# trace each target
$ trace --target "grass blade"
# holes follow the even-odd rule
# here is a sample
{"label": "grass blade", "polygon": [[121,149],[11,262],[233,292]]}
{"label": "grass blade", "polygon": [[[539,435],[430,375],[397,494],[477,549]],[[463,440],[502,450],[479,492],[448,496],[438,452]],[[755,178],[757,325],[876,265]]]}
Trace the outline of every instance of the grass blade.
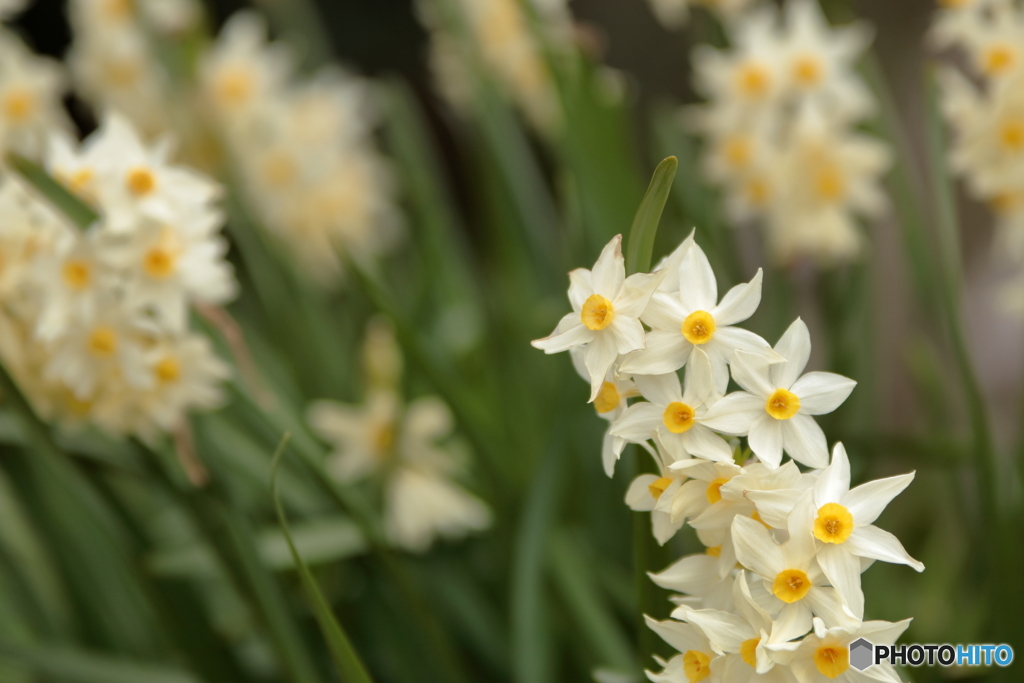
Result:
{"label": "grass blade", "polygon": [[95,654],[71,648],[27,645],[0,639],[0,656],[24,664],[34,674],[51,681],[63,683],[138,683],[142,681],[149,683],[200,683],[198,679],[189,673],[174,667],[139,663]]}
{"label": "grass blade", "polygon": [[279,465],[289,438],[287,432],[282,439],[273,458],[271,480],[272,494],[280,527],[300,576],[303,587],[311,604],[332,657],[343,680],[347,683],[373,683],[371,677],[340,624],[334,616],[314,577],[298,552],[289,531],[287,520],[280,498],[278,484]]}
{"label": "grass blade", "polygon": [[677,157],[671,156],[663,160],[656,169],[646,193],[635,216],[628,238],[626,261],[627,273],[646,272],[650,269],[654,243],[660,221],[678,166]]}
{"label": "grass blade", "polygon": [[98,220],[98,215],[85,203],[67,190],[53,178],[38,164],[14,153],[9,153],[6,158],[7,164],[13,169],[29,184],[42,194],[53,205],[80,228],[85,229]]}

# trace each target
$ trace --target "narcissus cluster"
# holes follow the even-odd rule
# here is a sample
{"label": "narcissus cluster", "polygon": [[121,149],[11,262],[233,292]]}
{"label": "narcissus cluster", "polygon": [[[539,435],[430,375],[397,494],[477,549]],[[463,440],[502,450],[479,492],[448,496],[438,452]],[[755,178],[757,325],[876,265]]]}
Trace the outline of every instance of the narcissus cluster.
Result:
{"label": "narcissus cluster", "polygon": [[776,260],[784,264],[807,257],[825,266],[857,257],[863,244],[857,220],[877,216],[887,206],[879,179],[890,163],[890,153],[883,143],[855,129],[874,109],[874,99],[854,68],[870,41],[870,32],[864,24],[831,27],[814,0],[793,0],[780,9],[771,4],[747,11],[725,24],[732,47],[726,51],[700,45],[693,54],[695,84],[708,103],[684,111],[684,122],[704,138],[706,145],[704,164],[706,176],[723,190],[726,209],[734,223],[753,221],[765,227],[768,245]]}
{"label": "narcissus cluster", "polygon": [[[913,472],[851,487],[849,462],[843,444],[836,443],[829,458],[827,439],[814,417],[837,409],[854,389],[855,381],[829,372],[804,372],[812,348],[807,326],[798,318],[775,345],[736,325],[753,315],[761,298],[761,272],[719,297],[716,279],[704,253],[690,236],[651,273],[626,274],[619,236],[606,246],[593,269],[570,272],[569,297],[573,310],[560,321],[552,335],[532,343],[548,353],[569,350],[579,371],[590,384],[590,399],[599,415],[609,421],[602,456],[609,477],[627,442],[635,444],[655,458],[654,472],[636,477],[625,498],[631,509],[651,512],[652,533],[664,545],[688,522],[706,550],[683,558],[650,578],[675,593],[672,619],[647,623],[679,652],[647,676],[656,682],[813,682],[870,680],[849,665],[849,644],[862,636],[881,644],[892,644],[910,622],[865,621],[861,574],[874,560],[903,564],[922,572],[923,565],[908,555],[897,538],[873,524],[889,502],[913,481]],[[873,680],[900,680],[888,664],[872,669]],[[731,379],[740,390],[725,394]]]}

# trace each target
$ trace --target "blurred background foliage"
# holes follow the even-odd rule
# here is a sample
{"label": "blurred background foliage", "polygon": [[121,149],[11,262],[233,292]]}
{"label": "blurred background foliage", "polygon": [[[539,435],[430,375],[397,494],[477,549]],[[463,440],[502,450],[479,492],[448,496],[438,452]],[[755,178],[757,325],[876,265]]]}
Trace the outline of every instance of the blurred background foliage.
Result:
{"label": "blurred background foliage", "polygon": [[[646,566],[634,566],[633,527],[648,521],[621,503],[629,479],[649,464],[629,455],[611,480],[599,465],[601,428],[569,363],[531,350],[528,341],[546,334],[565,307],[566,271],[592,262],[609,237],[627,230],[656,161],[673,154],[681,161],[654,253],[657,260],[694,228],[715,268],[722,291],[766,267],[763,305],[748,327],[773,343],[797,314],[810,323],[816,344],[811,366],[851,376],[861,383],[847,404],[822,422],[828,436],[848,445],[855,482],[916,469],[918,478],[881,519],[929,569],[919,577],[904,566],[879,564],[864,575],[869,619],[915,618],[907,642],[1011,642],[1024,640],[1018,430],[1022,335],[1019,322],[998,317],[986,303],[988,229],[983,211],[959,196],[957,216],[940,216],[943,175],[927,136],[926,51],[920,46],[932,4],[922,1],[823,2],[832,20],[866,17],[878,31],[867,73],[888,108],[873,126],[903,148],[891,179],[896,210],[870,226],[870,251],[862,262],[831,271],[770,266],[757,231],[731,230],[697,168],[698,141],[674,125],[675,106],[692,100],[688,55],[694,41],[722,40],[711,18],[700,13],[685,32],[666,32],[641,0],[573,0],[572,10],[590,47],[557,73],[569,125],[553,140],[540,139],[484,82],[475,116],[462,120],[441,103],[426,67],[427,36],[408,0],[322,0],[314,4],[261,0],[274,34],[290,41],[310,68],[331,57],[379,79],[382,147],[394,160],[410,240],[373,270],[350,271],[347,285],[332,293],[313,287],[233,209],[228,230],[243,294],[231,305],[260,378],[236,377],[227,407],[192,419],[195,449],[212,480],[199,491],[185,479],[171,450],[101,437],[54,443],[45,426],[26,422],[8,397],[0,417],[0,681],[106,683],[250,681],[324,682],[338,680],[276,520],[270,488],[270,458],[283,432],[293,434],[279,483],[297,546],[353,643],[377,681],[584,681],[597,669],[635,674],[643,652],[658,651],[639,618],[643,609],[663,619],[671,606],[642,573],[702,547],[687,534],[639,554]],[[356,403],[365,395],[359,347],[367,321],[379,312],[391,319],[405,356],[404,394],[443,396],[474,453],[474,489],[494,510],[492,529],[416,556],[387,547],[374,515],[375,493],[336,484],[323,472],[326,449],[301,421],[310,399],[331,398]],[[14,23],[40,52],[61,57],[70,38],[61,1],[39,0]],[[955,258],[966,268],[955,319],[938,299],[945,272],[936,246],[942,221],[960,219]],[[919,669],[905,673],[911,680],[1019,680],[1020,664],[1007,671]],[[996,476],[978,466],[977,399],[1003,459]],[[596,70],[601,62],[620,70],[625,99],[608,97]],[[979,381],[976,396],[956,359],[963,334]],[[207,5],[215,26],[246,3],[213,1]],[[83,133],[96,124],[87,106],[74,100],[68,104]],[[203,323],[228,358],[234,351],[222,328]],[[910,222],[927,251],[915,254]]]}

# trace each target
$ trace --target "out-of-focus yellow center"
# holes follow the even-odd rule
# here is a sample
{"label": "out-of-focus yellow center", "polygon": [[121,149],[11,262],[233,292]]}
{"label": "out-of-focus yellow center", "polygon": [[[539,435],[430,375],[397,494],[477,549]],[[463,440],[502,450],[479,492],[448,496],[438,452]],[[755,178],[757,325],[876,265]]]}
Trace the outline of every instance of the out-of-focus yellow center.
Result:
{"label": "out-of-focus yellow center", "polygon": [[290,184],[298,176],[298,168],[292,156],[285,152],[281,151],[271,154],[265,159],[262,165],[263,178],[268,185],[275,188],[282,188]]}
{"label": "out-of-focus yellow center", "polygon": [[684,337],[690,342],[696,345],[704,344],[711,340],[716,330],[716,324],[712,315],[706,311],[698,310],[688,315],[681,325],[681,331]]}
{"label": "out-of-focus yellow center", "polygon": [[1003,44],[990,46],[984,53],[982,61],[982,68],[985,73],[990,76],[998,75],[1006,72],[1014,65],[1017,60],[1017,54],[1015,49],[1009,45]]}
{"label": "out-of-focus yellow center", "polygon": [[721,489],[722,485],[728,482],[728,478],[717,478],[711,482],[706,490],[706,497],[709,503],[714,504],[722,500]]}
{"label": "out-of-focus yellow center", "polygon": [[765,408],[769,415],[778,420],[784,420],[789,419],[796,415],[800,408],[800,399],[789,390],[782,388],[777,388],[769,397],[766,401]]}
{"label": "out-of-focus yellow center", "polygon": [[614,410],[620,405],[620,395],[614,383],[605,381],[603,384],[594,402],[595,411],[600,414],[604,414]]}
{"label": "out-of-focus yellow center", "polygon": [[724,156],[728,164],[735,168],[743,168],[749,165],[752,157],[752,145],[748,138],[739,135],[735,135],[728,138],[724,143],[723,150]]}
{"label": "out-of-focus yellow center", "polygon": [[740,653],[743,661],[753,668],[756,668],[756,651],[761,639],[759,637],[755,637],[742,642],[740,646]]}
{"label": "out-of-focus yellow center", "polygon": [[997,194],[990,198],[989,202],[991,207],[996,213],[1003,214],[1009,214],[1020,208],[1024,201],[1024,192],[1005,191]]}
{"label": "out-of-focus yellow center", "polygon": [[21,87],[12,87],[7,90],[3,96],[2,106],[4,117],[11,122],[21,123],[29,119],[36,109],[36,98],[33,92],[27,88]]}
{"label": "out-of-focus yellow center", "polygon": [[816,86],[821,82],[824,70],[822,60],[816,55],[805,54],[798,57],[793,61],[792,67],[792,71],[794,79],[801,87],[810,88]]}
{"label": "out-of-focus yellow center", "polygon": [[74,193],[82,194],[86,192],[94,177],[94,173],[92,169],[87,167],[83,167],[78,169],[67,178],[67,184],[69,189]]}
{"label": "out-of-focus yellow center", "polygon": [[714,557],[720,557],[722,552],[722,547],[720,544],[719,546],[707,547],[705,551],[706,555]]}
{"label": "out-of-focus yellow center", "polygon": [[254,89],[254,78],[251,69],[239,65],[225,68],[218,77],[215,84],[215,94],[222,104],[230,106],[238,106],[250,99]]}
{"label": "out-of-focus yellow center", "polygon": [[814,171],[813,184],[814,190],[820,200],[831,202],[841,200],[845,193],[846,184],[845,179],[841,171],[834,164],[823,164]]}
{"label": "out-of-focus yellow center", "polygon": [[792,603],[804,598],[811,588],[811,583],[807,575],[804,571],[797,569],[786,569],[778,574],[775,578],[773,584],[773,593],[781,600],[787,603]]}
{"label": "out-of-focus yellow center", "polygon": [[81,291],[90,285],[92,277],[91,267],[89,263],[80,259],[70,259],[64,263],[62,270],[62,274],[65,284],[71,289]]}
{"label": "out-of-focus yellow center", "polygon": [[588,329],[596,331],[604,329],[609,326],[614,318],[614,308],[611,301],[598,294],[592,294],[585,302],[581,311],[581,320]]}
{"label": "out-of-focus yellow center", "polygon": [[835,503],[828,503],[819,508],[813,531],[814,536],[825,543],[840,544],[846,541],[850,536],[854,527],[853,516],[845,506]]}
{"label": "out-of-focus yellow center", "polygon": [[375,453],[379,458],[384,459],[390,455],[395,439],[395,432],[394,425],[389,422],[374,426],[371,437],[371,444]]}
{"label": "out-of-focus yellow center", "polygon": [[108,326],[101,325],[93,329],[88,338],[87,343],[89,351],[94,355],[98,357],[110,357],[117,349],[118,340],[116,332]]}
{"label": "out-of-focus yellow center", "polygon": [[102,66],[102,73],[107,83],[115,87],[121,88],[131,86],[137,83],[141,74],[141,70],[140,66],[137,62],[126,59],[110,59]]}
{"label": "out-of-focus yellow center", "polygon": [[672,483],[672,478],[662,477],[648,485],[648,489],[650,493],[655,500],[658,500],[662,494]]}
{"label": "out-of-focus yellow center", "polygon": [[1024,119],[1011,119],[1003,122],[999,132],[999,139],[1002,147],[1008,151],[1017,152],[1024,150]]}
{"label": "out-of-focus yellow center", "polygon": [[176,255],[169,249],[163,246],[157,246],[150,249],[144,254],[143,265],[144,270],[148,276],[154,279],[163,279],[171,275],[175,270],[176,260]]}
{"label": "out-of-focus yellow center", "polygon": [[682,402],[671,402],[666,408],[663,414],[663,422],[669,431],[676,434],[681,434],[691,429],[694,424],[694,410],[688,405]]}
{"label": "out-of-focus yellow center", "polygon": [[140,197],[150,194],[156,188],[156,177],[150,169],[143,167],[137,167],[128,171],[125,177],[125,184],[128,190],[133,194]]}
{"label": "out-of-focus yellow center", "polygon": [[817,648],[814,655],[814,660],[816,667],[820,673],[830,679],[835,679],[843,673],[849,668],[849,651],[847,647],[836,645],[830,645]]}
{"label": "out-of-focus yellow center", "polygon": [[709,668],[710,660],[706,654],[694,650],[690,650],[685,653],[683,657],[683,667],[689,683],[697,683],[708,677],[711,673]]}
{"label": "out-of-focus yellow center", "polygon": [[165,356],[155,364],[153,371],[158,381],[162,383],[171,383],[176,381],[180,378],[181,372],[181,366],[179,361],[173,356]]}
{"label": "out-of-focus yellow center", "polygon": [[754,61],[750,61],[740,67],[737,73],[737,86],[741,94],[752,99],[760,98],[767,94],[771,85],[771,72],[762,64]]}
{"label": "out-of-focus yellow center", "polygon": [[973,3],[976,0],[939,0],[939,4],[944,8],[951,9],[955,9],[965,7]]}
{"label": "out-of-focus yellow center", "polygon": [[122,20],[131,16],[133,12],[133,8],[131,0],[103,0],[100,4],[100,14],[105,18],[109,20]]}
{"label": "out-of-focus yellow center", "polygon": [[771,194],[771,190],[767,181],[762,178],[755,177],[747,180],[744,188],[747,199],[751,205],[758,207],[766,205],[770,199]]}

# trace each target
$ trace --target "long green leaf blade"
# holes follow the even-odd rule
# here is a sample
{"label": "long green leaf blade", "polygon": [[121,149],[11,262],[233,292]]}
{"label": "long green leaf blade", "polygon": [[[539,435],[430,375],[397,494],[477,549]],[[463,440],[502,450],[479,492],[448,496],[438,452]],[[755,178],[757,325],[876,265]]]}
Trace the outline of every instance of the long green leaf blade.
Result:
{"label": "long green leaf blade", "polygon": [[30,160],[14,153],[9,153],[6,158],[8,165],[16,171],[20,176],[39,192],[78,227],[84,229],[88,227],[98,219],[98,215],[80,199],[71,193],[46,172],[42,167]]}
{"label": "long green leaf blade", "polygon": [[636,214],[629,235],[626,259],[627,273],[645,272],[650,269],[654,243],[663,210],[669,195],[678,165],[677,157],[671,156],[663,160],[655,170],[651,182]]}

